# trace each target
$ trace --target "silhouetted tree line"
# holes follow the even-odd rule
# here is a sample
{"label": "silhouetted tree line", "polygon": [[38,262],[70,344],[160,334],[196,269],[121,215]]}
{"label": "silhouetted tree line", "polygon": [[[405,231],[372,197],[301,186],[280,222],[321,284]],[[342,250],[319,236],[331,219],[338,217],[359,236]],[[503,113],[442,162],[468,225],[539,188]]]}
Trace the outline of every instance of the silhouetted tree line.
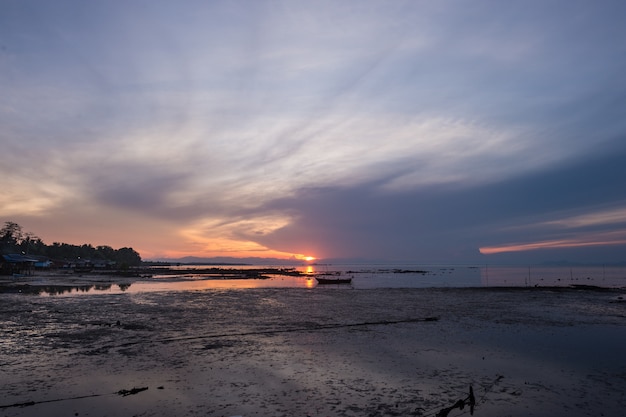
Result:
{"label": "silhouetted tree line", "polygon": [[136,251],[129,247],[125,247],[118,249],[103,245],[94,247],[90,244],[77,245],[55,242],[50,245],[45,244],[41,239],[32,233],[23,231],[22,227],[18,223],[7,221],[2,229],[0,229],[0,251],[4,254],[15,253],[19,253],[37,256],[43,256],[53,260],[76,261],[77,259],[88,260],[95,262],[102,261],[115,263],[119,266],[137,266],[141,264],[141,257]]}

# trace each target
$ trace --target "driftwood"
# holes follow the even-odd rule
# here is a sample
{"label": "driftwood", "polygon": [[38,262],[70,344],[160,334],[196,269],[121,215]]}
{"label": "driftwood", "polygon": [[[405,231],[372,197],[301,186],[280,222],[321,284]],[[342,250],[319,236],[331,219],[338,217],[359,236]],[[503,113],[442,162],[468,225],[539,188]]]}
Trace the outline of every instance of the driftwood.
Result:
{"label": "driftwood", "polygon": [[[35,405],[40,404],[57,402],[90,398],[116,394],[120,396],[125,396],[134,395],[149,389],[148,387],[143,387],[139,388],[133,388],[129,390],[123,389],[118,391],[114,393],[100,394],[95,394],[80,396],[64,398],[60,398],[48,400],[36,401],[31,401],[6,405],[0,405],[0,409],[12,408],[19,407],[21,408]],[[164,387],[159,387],[160,390]]]}
{"label": "driftwood", "polygon": [[121,396],[125,396],[134,395],[138,393],[150,389],[147,387],[142,387],[140,388],[133,388],[130,390],[126,390],[124,389],[117,392],[117,394]]}
{"label": "driftwood", "polygon": [[453,410],[457,408],[463,410],[466,405],[470,407],[470,415],[473,415],[474,409],[476,402],[472,386],[470,384],[468,396],[464,399],[460,399],[454,404],[452,406],[441,409],[436,415],[435,417],[447,417],[449,413]]}

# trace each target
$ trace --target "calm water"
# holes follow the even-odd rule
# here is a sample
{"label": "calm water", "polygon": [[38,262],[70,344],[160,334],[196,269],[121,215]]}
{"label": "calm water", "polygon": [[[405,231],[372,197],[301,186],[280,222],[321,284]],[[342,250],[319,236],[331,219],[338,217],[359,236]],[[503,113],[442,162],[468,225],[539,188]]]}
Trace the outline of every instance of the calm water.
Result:
{"label": "calm water", "polygon": [[[456,287],[491,287],[512,286],[516,287],[557,286],[565,287],[575,285],[596,286],[608,288],[626,288],[626,267],[605,267],[599,266],[585,267],[508,266],[440,265],[318,265],[303,266],[294,268],[306,275],[298,277],[276,275],[266,279],[210,279],[194,270],[206,268],[206,266],[180,266],[180,275],[158,275],[135,282],[130,285],[86,285],[78,287],[52,288],[39,293],[43,295],[67,295],[117,293],[132,293],[162,291],[187,291],[260,288],[304,288],[324,290],[325,288],[346,289],[401,288]],[[314,277],[319,274],[327,274],[333,277],[343,278],[352,277],[352,284],[330,285],[318,285]],[[232,269],[257,269],[265,266],[233,266]]]}

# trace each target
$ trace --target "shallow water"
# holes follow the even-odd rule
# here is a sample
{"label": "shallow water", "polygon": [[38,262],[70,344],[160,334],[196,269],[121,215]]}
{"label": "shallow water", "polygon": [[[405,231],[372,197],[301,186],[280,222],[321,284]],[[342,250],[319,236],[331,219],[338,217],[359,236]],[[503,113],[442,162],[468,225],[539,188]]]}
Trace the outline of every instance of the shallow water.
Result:
{"label": "shallow water", "polygon": [[[309,265],[296,268],[304,276],[271,275],[266,279],[223,279],[196,272],[205,266],[189,265],[180,267],[180,275],[157,275],[132,281],[124,280],[108,282],[98,282],[98,276],[94,276],[80,284],[69,285],[56,278],[50,279],[33,277],[28,280],[30,287],[19,290],[25,293],[54,296],[113,294],[173,291],[191,291],[270,288],[343,289],[422,288],[512,287],[556,287],[587,286],[607,288],[626,288],[626,267],[566,267],[520,266],[410,265],[389,266],[385,265],[325,265],[319,266]],[[340,278],[352,278],[351,284],[319,285],[315,279],[315,275],[328,275]],[[258,269],[264,266],[236,266],[232,269]]]}

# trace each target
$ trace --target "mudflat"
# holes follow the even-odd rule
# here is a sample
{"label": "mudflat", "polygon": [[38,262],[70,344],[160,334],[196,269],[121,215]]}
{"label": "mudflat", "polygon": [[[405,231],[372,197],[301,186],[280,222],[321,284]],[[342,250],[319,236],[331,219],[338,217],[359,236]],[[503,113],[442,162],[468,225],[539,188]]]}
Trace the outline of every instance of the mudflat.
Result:
{"label": "mudflat", "polygon": [[469,388],[473,390],[475,416],[621,416],[626,412],[626,294],[621,290],[550,288],[382,289],[360,290],[317,287],[312,289],[290,288],[188,291],[56,296],[44,296],[9,293],[0,294],[0,416],[443,416],[470,415]]}

